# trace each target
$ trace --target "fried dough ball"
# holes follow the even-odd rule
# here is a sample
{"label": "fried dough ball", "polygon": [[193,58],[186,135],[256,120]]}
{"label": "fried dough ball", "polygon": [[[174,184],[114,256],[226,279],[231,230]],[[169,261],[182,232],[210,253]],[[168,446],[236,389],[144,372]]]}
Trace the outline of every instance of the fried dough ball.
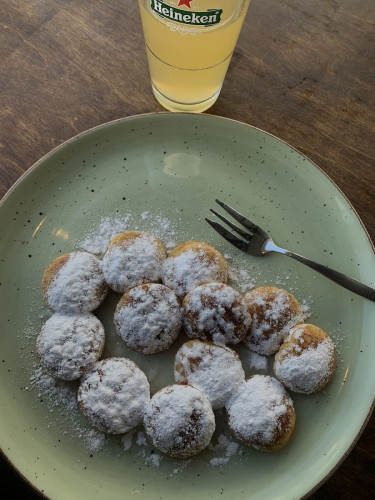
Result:
{"label": "fried dough ball", "polygon": [[153,446],[159,450],[175,458],[187,458],[197,454],[207,447],[215,430],[215,418],[208,397],[198,389],[185,385],[171,385],[157,392],[151,399],[144,416],[144,425],[146,433],[152,442]]}
{"label": "fried dough ball", "polygon": [[149,233],[138,231],[128,231],[120,234],[113,238],[109,243],[103,258],[103,273],[108,284],[115,292],[124,293],[129,289],[137,285],[150,282],[159,282],[161,278],[162,265],[166,257],[166,251],[163,245],[159,239]]}
{"label": "fried dough ball", "polygon": [[334,345],[331,339],[323,330],[316,326],[311,324],[301,324],[292,328],[289,334],[285,339],[279,351],[275,356],[274,369],[275,374],[279,381],[292,391],[305,394],[315,393],[325,387],[332,378],[335,366],[335,362]]}
{"label": "fried dough ball", "polygon": [[150,388],[146,376],[134,362],[126,358],[114,357],[98,361],[83,377],[78,392],[78,403],[83,413],[88,419],[92,426],[103,432],[114,434],[123,434],[138,426],[142,421],[146,407],[150,399]]}
{"label": "fried dough ball", "polygon": [[70,315],[56,313],[47,320],[37,338],[36,347],[36,353],[43,367],[48,374],[55,378],[70,381],[80,378],[100,357],[104,348],[105,338],[104,328],[101,322],[93,314],[89,313],[77,315]]}
{"label": "fried dough ball", "polygon": [[275,287],[258,287],[245,295],[245,302],[249,309],[252,318],[252,322],[245,338],[244,343],[247,347],[261,355],[271,355],[277,352],[281,344],[291,328],[297,324],[302,323],[304,319],[303,312],[300,305],[293,295],[286,291]]}
{"label": "fried dough ball", "polygon": [[100,259],[90,253],[78,251],[64,254],[50,262],[44,273],[42,281],[42,290],[44,298],[51,309],[56,312],[65,313],[86,313],[94,310],[102,303],[107,295],[108,287],[106,283],[102,272]]}
{"label": "fried dough ball", "polygon": [[228,285],[221,283],[208,283],[196,287],[187,294],[183,301],[184,314],[183,325],[187,335],[191,338],[198,338],[205,341],[213,342],[217,344],[236,344],[243,340],[249,329],[251,322],[251,315],[242,295],[237,291]]}
{"label": "fried dough ball", "polygon": [[227,263],[223,255],[215,248],[211,245],[205,242],[193,241],[188,241],[182,243],[173,249],[168,256],[163,265],[163,275],[162,280],[164,284],[174,290],[177,296],[181,299],[191,290],[195,287],[204,283],[211,282],[221,282],[226,283],[228,274]]}
{"label": "fried dough ball", "polygon": [[124,294],[117,305],[114,316],[114,321],[117,332],[125,343],[133,349],[144,354],[152,354],[160,352],[169,348],[178,336],[182,323],[183,310],[180,303],[175,294],[172,290],[164,285],[155,283],[149,283],[134,287]]}
{"label": "fried dough ball", "polygon": [[182,345],[176,354],[174,366],[175,381],[180,384],[185,384],[193,386],[199,389],[209,397],[213,409],[223,408],[228,399],[236,393],[239,388],[245,381],[245,374],[238,354],[234,351],[225,346],[219,346],[197,340],[191,340]]}
{"label": "fried dough ball", "polygon": [[229,400],[226,406],[229,426],[231,430],[238,439],[246,444],[251,446],[258,450],[270,452],[282,448],[289,440],[295,427],[296,417],[293,402],[283,386],[278,380],[272,377],[263,375],[254,375],[243,384],[237,394]]}

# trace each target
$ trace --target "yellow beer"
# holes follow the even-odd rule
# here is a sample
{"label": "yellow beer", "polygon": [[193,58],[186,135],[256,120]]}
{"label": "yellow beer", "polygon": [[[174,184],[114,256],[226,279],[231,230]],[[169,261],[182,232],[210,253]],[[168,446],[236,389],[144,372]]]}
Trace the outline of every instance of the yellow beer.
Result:
{"label": "yellow beer", "polygon": [[220,92],[222,85],[250,0],[139,0],[140,10],[153,91],[159,102],[168,109],[174,111],[204,111],[215,102]]}

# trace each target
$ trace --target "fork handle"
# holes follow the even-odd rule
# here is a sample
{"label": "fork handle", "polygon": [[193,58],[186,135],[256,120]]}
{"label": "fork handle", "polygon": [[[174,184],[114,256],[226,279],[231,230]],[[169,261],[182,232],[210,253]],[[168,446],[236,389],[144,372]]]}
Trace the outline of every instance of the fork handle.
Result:
{"label": "fork handle", "polygon": [[336,271],[300,255],[285,249],[279,247],[270,239],[268,239],[265,244],[263,250],[265,253],[270,252],[276,252],[290,257],[306,265],[311,268],[347,289],[363,297],[375,302],[375,289],[368,286],[359,281],[352,278],[340,272]]}
{"label": "fork handle", "polygon": [[[335,282],[347,289],[359,295],[372,301],[375,301],[375,289],[368,286],[359,281],[352,278],[339,272],[322,265],[300,255],[287,250],[279,249],[284,251],[279,253],[282,253],[304,264],[325,276]],[[273,251],[277,251],[275,248]]]}

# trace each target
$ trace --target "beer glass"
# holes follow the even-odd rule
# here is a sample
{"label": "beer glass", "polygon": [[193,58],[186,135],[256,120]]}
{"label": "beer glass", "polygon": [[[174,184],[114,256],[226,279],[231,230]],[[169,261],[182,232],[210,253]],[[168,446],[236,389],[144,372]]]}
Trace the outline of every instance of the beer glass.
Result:
{"label": "beer glass", "polygon": [[251,0],[139,0],[139,4],[150,73],[153,92],[157,100],[167,109],[173,111],[183,111],[200,112],[209,108],[218,98],[250,1]]}

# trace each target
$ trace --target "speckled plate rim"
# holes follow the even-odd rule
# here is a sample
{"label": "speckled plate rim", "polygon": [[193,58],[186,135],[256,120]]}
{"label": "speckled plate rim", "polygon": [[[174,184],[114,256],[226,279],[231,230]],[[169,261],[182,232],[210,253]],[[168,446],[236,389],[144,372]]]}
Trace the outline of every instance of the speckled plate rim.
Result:
{"label": "speckled plate rim", "polygon": [[[86,135],[106,127],[114,125],[126,121],[137,120],[145,118],[169,115],[178,116],[192,115],[197,118],[202,117],[208,117],[211,119],[230,122],[243,126],[275,139],[297,153],[315,167],[340,194],[345,200],[350,208],[353,212],[363,231],[375,255],[375,245],[358,213],[345,194],[327,174],[313,161],[303,153],[289,143],[270,133],[250,124],[229,118],[205,113],[201,114],[185,112],[174,113],[166,112],[158,112],[156,113],[146,113],[128,116],[112,120],[95,126],[85,130],[71,137],[48,152],[44,155],[25,171],[13,184],[0,200],[0,211],[5,201],[12,195],[17,186],[23,182],[27,177],[44,163],[49,158],[62,148],[79,140]],[[305,499],[309,497],[315,492],[337,471],[353,449],[358,441],[368,423],[375,408],[375,395],[371,406],[360,428],[345,452],[337,462],[318,483],[300,498]],[[30,480],[25,477],[19,469],[15,466],[2,449],[0,443],[0,453],[23,480],[28,485],[43,498],[49,498],[33,484]]]}

